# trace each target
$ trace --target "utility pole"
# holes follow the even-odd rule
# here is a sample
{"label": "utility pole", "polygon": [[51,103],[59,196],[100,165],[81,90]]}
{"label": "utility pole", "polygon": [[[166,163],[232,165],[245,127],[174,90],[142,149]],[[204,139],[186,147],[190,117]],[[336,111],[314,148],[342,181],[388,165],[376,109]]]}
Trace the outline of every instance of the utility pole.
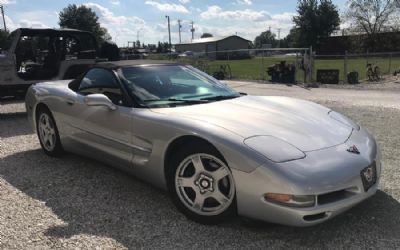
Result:
{"label": "utility pole", "polygon": [[7,32],[6,24],[5,20],[4,9],[3,5],[0,5],[1,12],[3,21],[4,29],[5,32]]}
{"label": "utility pole", "polygon": [[171,53],[171,46],[172,48],[171,43],[171,39],[170,24],[170,18],[167,14],[165,17],[167,18],[168,22],[168,27],[169,41],[169,50]]}
{"label": "utility pole", "polygon": [[181,43],[181,31],[182,25],[181,24],[181,20],[178,20],[178,24],[179,34],[179,43]]}
{"label": "utility pole", "polygon": [[280,42],[281,44],[280,37],[281,28],[278,28],[278,48],[280,48]]}
{"label": "utility pole", "polygon": [[194,27],[194,23],[192,20],[191,25],[191,29],[190,30],[192,34],[192,42],[194,38],[194,34],[195,30]]}

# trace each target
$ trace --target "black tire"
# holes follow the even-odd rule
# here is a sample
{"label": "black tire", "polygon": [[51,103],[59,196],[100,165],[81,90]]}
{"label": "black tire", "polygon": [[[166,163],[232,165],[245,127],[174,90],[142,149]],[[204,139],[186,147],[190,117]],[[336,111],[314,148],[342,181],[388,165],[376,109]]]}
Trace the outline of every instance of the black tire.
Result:
{"label": "black tire", "polygon": [[[36,120],[36,130],[39,141],[42,148],[44,152],[48,155],[53,157],[57,157],[61,156],[64,152],[61,142],[57,126],[55,122],[54,118],[48,108],[44,107],[39,107],[39,110],[37,111]],[[44,137],[41,131],[41,119],[44,119],[45,116],[48,117],[49,126],[51,126],[54,131],[51,135],[53,142],[54,145],[50,146],[49,145],[48,141],[44,139]]]}
{"label": "black tire", "polygon": [[[168,189],[173,202],[178,209],[180,211],[188,218],[202,224],[217,224],[228,220],[236,215],[236,192],[232,175],[227,163],[219,152],[211,146],[205,143],[198,143],[194,145],[186,145],[186,147],[182,147],[171,155],[169,164],[168,164],[166,173]],[[221,213],[210,215],[205,215],[199,214],[189,209],[181,199],[178,193],[180,188],[176,187],[175,180],[179,166],[189,157],[198,154],[203,154],[213,156],[215,157],[225,164],[231,178],[229,184],[233,186],[233,191],[229,205],[227,205]],[[212,186],[219,185],[218,182],[223,179],[216,181]]]}

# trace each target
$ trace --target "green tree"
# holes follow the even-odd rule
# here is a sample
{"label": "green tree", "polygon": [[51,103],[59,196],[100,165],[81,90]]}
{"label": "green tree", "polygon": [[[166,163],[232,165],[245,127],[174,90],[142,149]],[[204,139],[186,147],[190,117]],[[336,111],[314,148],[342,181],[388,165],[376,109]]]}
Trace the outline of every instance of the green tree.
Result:
{"label": "green tree", "polygon": [[296,27],[292,27],[294,28],[291,28],[289,33],[281,42],[281,46],[282,48],[287,47],[285,48],[299,47],[298,43],[297,45],[298,38],[299,32],[298,34],[298,30]]}
{"label": "green tree", "polygon": [[254,45],[255,48],[263,48],[261,47],[265,44],[270,44],[272,48],[273,47],[276,47],[277,41],[275,37],[277,36],[269,30],[263,32],[255,38]]}
{"label": "green tree", "polygon": [[59,13],[59,23],[60,27],[65,28],[69,28],[82,30],[90,32],[94,35],[99,44],[100,44],[106,40],[111,40],[111,36],[107,32],[106,28],[100,26],[99,19],[95,12],[90,8],[83,5],[78,6],[75,4],[70,4]]}
{"label": "green tree", "polygon": [[201,36],[201,38],[205,38],[212,37],[214,36],[210,33],[203,33]]}
{"label": "green tree", "polygon": [[358,48],[362,47],[367,50],[373,51],[385,45],[385,44],[395,42],[394,40],[381,37],[379,33],[386,31],[394,31],[398,30],[399,4],[400,1],[396,0],[348,0],[348,8],[345,13],[345,18],[351,25],[351,31],[361,32],[365,34],[365,38],[361,39],[361,41],[357,41],[358,39],[354,38],[353,44]]}
{"label": "green tree", "polygon": [[337,30],[340,24],[340,20],[339,13],[337,7],[333,4],[331,0],[299,0],[297,8],[297,15],[293,19],[297,33],[296,40],[295,42],[298,46],[305,47],[311,46],[316,47],[323,40],[332,34],[333,31]]}
{"label": "green tree", "polygon": [[348,8],[345,14],[347,20],[352,24],[354,28],[362,31],[369,35],[373,35],[382,31],[387,26],[392,26],[394,25],[392,17],[398,13],[398,2],[395,0],[348,0]]}

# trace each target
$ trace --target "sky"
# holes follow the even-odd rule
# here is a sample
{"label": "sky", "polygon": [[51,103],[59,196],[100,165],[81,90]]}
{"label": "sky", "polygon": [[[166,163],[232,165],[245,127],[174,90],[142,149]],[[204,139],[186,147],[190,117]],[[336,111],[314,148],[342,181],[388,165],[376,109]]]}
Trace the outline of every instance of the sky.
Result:
{"label": "sky", "polygon": [[[189,42],[191,38],[191,24],[193,20],[195,29],[194,38],[199,38],[203,32],[207,32],[219,37],[236,34],[252,41],[263,31],[268,29],[277,34],[279,29],[281,38],[285,37],[293,25],[292,18],[296,12],[297,0],[193,0],[97,0],[76,1],[56,0],[0,0],[0,4],[4,5],[7,29],[12,30],[22,27],[45,28],[43,27],[58,28],[58,13],[69,4],[85,5],[95,11],[99,17],[100,24],[108,30],[114,42],[121,46],[126,46],[128,41],[134,41],[139,40],[147,44],[155,44],[159,41],[168,41],[168,32],[166,14],[170,17],[172,44],[179,43],[178,26],[178,20],[181,20],[181,32],[182,42]],[[346,0],[332,0],[338,7],[340,11],[344,11]]]}

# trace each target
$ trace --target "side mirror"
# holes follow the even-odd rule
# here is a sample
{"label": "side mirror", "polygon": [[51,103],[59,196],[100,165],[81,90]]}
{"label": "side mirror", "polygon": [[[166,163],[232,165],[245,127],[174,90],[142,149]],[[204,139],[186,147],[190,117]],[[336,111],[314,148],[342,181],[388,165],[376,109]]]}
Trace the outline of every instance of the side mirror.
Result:
{"label": "side mirror", "polygon": [[103,106],[107,107],[111,110],[116,110],[117,108],[108,97],[103,94],[92,94],[85,96],[84,101],[86,105],[91,106]]}

